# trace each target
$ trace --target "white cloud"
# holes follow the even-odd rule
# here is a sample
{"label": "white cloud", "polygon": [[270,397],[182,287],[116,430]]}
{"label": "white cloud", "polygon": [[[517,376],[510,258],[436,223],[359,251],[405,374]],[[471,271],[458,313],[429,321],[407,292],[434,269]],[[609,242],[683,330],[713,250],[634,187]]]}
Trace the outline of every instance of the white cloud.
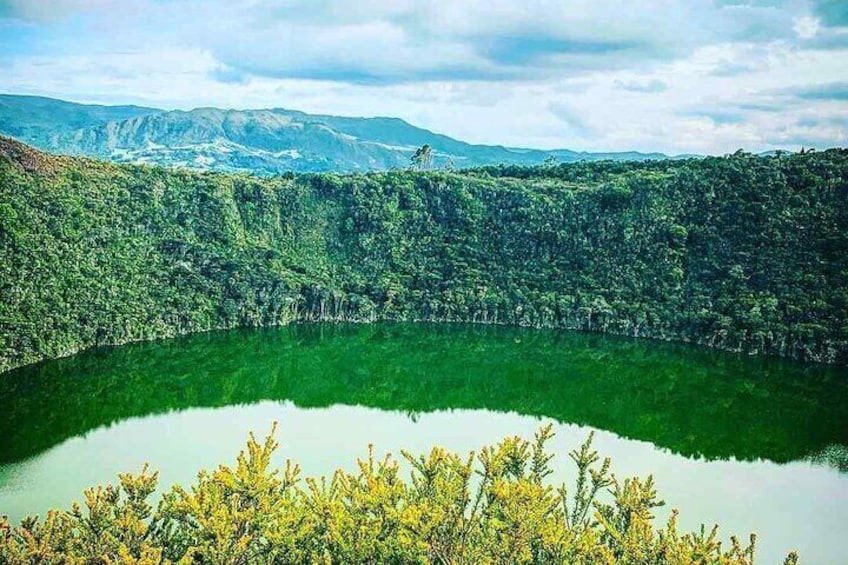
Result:
{"label": "white cloud", "polygon": [[793,19],[793,29],[799,38],[806,40],[814,38],[817,34],[820,28],[820,20],[811,16],[804,16]]}
{"label": "white cloud", "polygon": [[724,3],[671,0],[621,2],[609,0],[537,1],[531,4],[502,0],[367,1],[313,0],[226,2],[131,0],[58,0],[42,3],[0,0],[0,18],[13,33],[19,26],[31,48],[0,53],[0,90],[62,97],[81,101],[147,104],[171,109],[211,105],[226,107],[285,107],[318,113],[397,116],[427,128],[473,142],[578,149],[724,153],[740,147],[755,151],[807,140],[823,146],[845,143],[846,101],[793,98],[775,93],[788,87],[848,81],[848,47],[814,48],[824,29],[804,3]]}

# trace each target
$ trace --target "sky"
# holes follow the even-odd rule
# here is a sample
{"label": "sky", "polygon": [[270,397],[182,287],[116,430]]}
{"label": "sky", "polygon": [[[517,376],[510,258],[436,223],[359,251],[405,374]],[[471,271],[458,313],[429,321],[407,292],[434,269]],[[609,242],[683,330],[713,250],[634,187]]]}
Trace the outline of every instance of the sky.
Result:
{"label": "sky", "polygon": [[848,0],[175,0],[0,0],[0,92],[49,96],[80,102],[147,105],[171,110],[210,106],[229,108],[284,108],[339,115],[400,117],[416,125],[474,143],[600,151],[628,150],[722,154],[741,148],[750,151],[848,146]]}

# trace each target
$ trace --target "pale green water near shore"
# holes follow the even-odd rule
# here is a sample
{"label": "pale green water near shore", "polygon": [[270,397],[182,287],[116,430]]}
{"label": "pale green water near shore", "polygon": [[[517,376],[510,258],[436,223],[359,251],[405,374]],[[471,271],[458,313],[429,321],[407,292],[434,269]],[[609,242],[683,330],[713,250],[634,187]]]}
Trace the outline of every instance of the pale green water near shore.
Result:
{"label": "pale green water near shore", "polygon": [[435,443],[464,452],[513,434],[530,435],[543,421],[555,423],[556,480],[570,479],[567,452],[583,441],[590,430],[597,430],[596,447],[611,458],[617,475],[654,474],[662,498],[681,511],[683,527],[719,522],[723,534],[758,532],[759,563],[778,563],[788,549],[799,549],[804,563],[844,563],[848,544],[842,537],[848,521],[848,474],[844,455],[848,444],[848,377],[843,369],[732,355],[684,346],[575,333],[467,326],[381,325],[375,326],[302,326],[269,330],[227,332],[90,352],[0,375],[0,511],[16,519],[79,500],[85,487],[114,480],[116,472],[138,470],[145,461],[161,471],[163,484],[189,483],[199,469],[233,460],[250,430],[263,434],[274,420],[280,421],[281,463],[286,457],[299,461],[308,475],[326,474],[339,465],[350,467],[372,442],[379,451],[424,451]]}

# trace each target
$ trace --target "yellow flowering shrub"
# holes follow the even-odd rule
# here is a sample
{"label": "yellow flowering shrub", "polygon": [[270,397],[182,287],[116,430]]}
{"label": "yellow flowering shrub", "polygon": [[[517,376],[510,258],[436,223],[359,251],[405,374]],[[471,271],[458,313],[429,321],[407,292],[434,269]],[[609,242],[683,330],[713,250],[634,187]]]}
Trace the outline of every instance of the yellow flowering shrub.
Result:
{"label": "yellow flowering shrub", "polygon": [[[610,471],[610,460],[601,460],[591,446],[591,437],[570,455],[576,467],[576,480],[570,488],[549,485],[551,455],[544,448],[552,435],[550,426],[540,429],[532,442],[515,436],[464,458],[437,447],[424,456],[401,452],[411,471],[405,479],[398,461],[390,456],[377,460],[372,448],[353,474],[338,470],[331,478],[302,478],[299,467],[289,462],[284,469],[274,469],[270,463],[277,446],[273,430],[261,444],[252,436],[234,466],[201,472],[189,489],[177,486],[163,496],[155,510],[149,500],[156,490],[158,475],[145,467],[139,475],[120,474],[119,485],[87,489],[84,503],[64,512],[50,511],[43,521],[29,518],[13,527],[5,517],[0,520],[0,562],[4,565],[125,565],[206,564],[210,565],[335,564],[437,564],[714,565],[753,565],[755,536],[745,545],[733,537],[728,547],[719,542],[716,528],[688,533],[678,532],[676,510],[664,526],[656,526],[653,511],[661,505],[651,477],[619,480]],[[787,556],[784,565],[797,564],[797,554]]]}

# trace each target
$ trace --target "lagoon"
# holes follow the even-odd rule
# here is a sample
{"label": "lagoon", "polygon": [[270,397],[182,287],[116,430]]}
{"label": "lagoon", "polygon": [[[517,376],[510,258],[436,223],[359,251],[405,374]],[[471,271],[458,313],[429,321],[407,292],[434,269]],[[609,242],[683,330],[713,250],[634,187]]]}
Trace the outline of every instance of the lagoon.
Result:
{"label": "lagoon", "polygon": [[463,453],[514,434],[529,436],[546,421],[554,424],[555,481],[568,481],[573,474],[566,454],[594,431],[596,449],[611,458],[617,476],[653,474],[667,509],[680,508],[682,528],[691,529],[718,522],[723,537],[758,532],[759,563],[779,563],[787,550],[798,549],[804,563],[844,563],[848,544],[842,537],[848,519],[848,376],[843,368],[732,354],[684,345],[573,332],[486,326],[382,323],[371,325],[295,325],[281,328],[226,331],[96,350],[0,374],[0,513],[16,519],[81,500],[84,487],[115,481],[117,472],[138,471],[146,461],[161,473],[162,487],[192,482],[198,470],[233,460],[250,430],[262,435],[278,420],[281,465],[287,457],[299,462],[307,475],[329,474],[336,467],[350,468],[371,442],[379,453],[404,449],[422,453],[435,443]]}

